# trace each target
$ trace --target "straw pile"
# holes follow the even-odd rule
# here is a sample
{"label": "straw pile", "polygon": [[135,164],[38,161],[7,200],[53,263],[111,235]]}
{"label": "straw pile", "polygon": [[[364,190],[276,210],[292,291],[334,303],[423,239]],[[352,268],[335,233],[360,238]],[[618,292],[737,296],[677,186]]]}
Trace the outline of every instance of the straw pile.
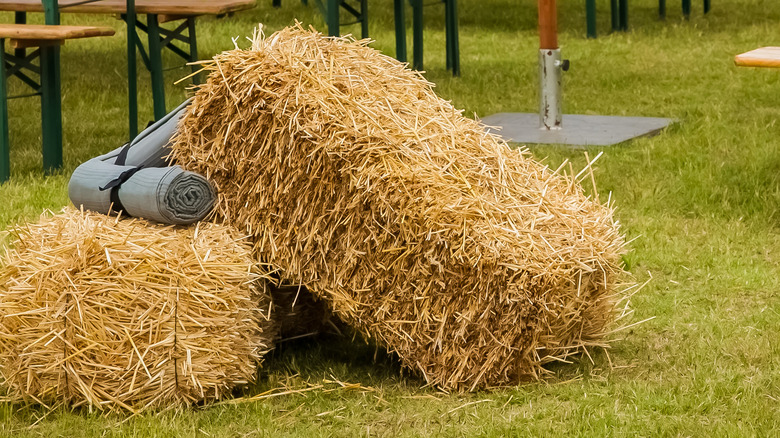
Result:
{"label": "straw pile", "polygon": [[260,358],[269,347],[273,332],[268,314],[271,303],[249,245],[236,239],[228,227],[202,223],[198,227],[178,228],[66,209],[61,215],[44,215],[39,222],[14,229],[10,248],[0,260],[0,369],[13,399],[39,402],[49,407],[62,403],[109,411],[125,410],[134,411],[222,398],[231,393],[231,388],[254,380]]}
{"label": "straw pile", "polygon": [[610,208],[587,199],[578,183],[532,160],[524,151],[515,151],[440,98],[420,74],[366,46],[368,42],[326,37],[296,26],[266,37],[257,33],[250,48],[223,52],[204,65],[210,74],[181,120],[172,155],[184,168],[203,174],[218,187],[217,216],[253,235],[256,254],[278,270],[284,283],[304,285],[327,304],[340,319],[398,354],[404,365],[421,374],[431,386],[470,390],[507,384],[541,376],[543,364],[603,343],[602,337],[616,313],[622,267],[620,259],[624,244]]}

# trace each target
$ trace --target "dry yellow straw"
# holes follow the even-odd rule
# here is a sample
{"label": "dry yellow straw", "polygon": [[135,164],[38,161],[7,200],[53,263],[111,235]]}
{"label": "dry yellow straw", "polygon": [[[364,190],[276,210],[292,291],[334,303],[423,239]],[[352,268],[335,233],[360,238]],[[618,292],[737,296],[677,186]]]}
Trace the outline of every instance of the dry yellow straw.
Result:
{"label": "dry yellow straw", "polygon": [[251,49],[224,51],[203,67],[211,73],[181,121],[172,156],[186,168],[206,175],[219,189],[215,216],[253,235],[256,255],[279,271],[283,283],[304,285],[343,321],[397,353],[405,366],[421,374],[429,384],[444,388],[473,389],[509,384],[541,375],[543,364],[603,343],[602,335],[615,315],[621,288],[623,242],[610,207],[591,201],[574,178],[565,177],[532,160],[524,150],[514,150],[437,96],[422,75],[367,46],[367,42],[328,37],[296,26],[266,37],[256,34]]}
{"label": "dry yellow straw", "polygon": [[53,405],[63,402],[92,409],[140,411],[146,409],[224,398],[234,387],[254,380],[261,356],[271,347],[274,334],[269,315],[271,301],[249,245],[226,226],[206,224],[185,228],[155,225],[139,219],[122,220],[118,218],[66,209],[61,215],[44,214],[40,221],[13,229],[10,246],[0,260],[0,370],[13,400],[23,399]]}

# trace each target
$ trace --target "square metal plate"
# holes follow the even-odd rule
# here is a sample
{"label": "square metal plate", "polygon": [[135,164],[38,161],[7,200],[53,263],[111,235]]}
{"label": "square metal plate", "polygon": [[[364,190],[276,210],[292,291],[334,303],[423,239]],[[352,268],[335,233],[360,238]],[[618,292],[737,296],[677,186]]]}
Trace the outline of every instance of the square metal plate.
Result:
{"label": "square metal plate", "polygon": [[605,116],[595,115],[573,115],[563,114],[562,119],[562,128],[557,130],[540,129],[540,119],[538,113],[499,113],[485,117],[481,121],[489,127],[489,131],[499,135],[507,141],[519,143],[556,144],[582,146],[607,146],[617,144],[641,136],[651,136],[658,133],[675,120],[667,118],[639,117]]}

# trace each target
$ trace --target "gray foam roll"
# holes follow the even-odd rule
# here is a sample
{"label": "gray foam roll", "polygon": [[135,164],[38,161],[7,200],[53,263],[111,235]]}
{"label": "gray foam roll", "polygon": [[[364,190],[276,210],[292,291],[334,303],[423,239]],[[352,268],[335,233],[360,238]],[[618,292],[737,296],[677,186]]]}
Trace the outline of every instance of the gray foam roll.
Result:
{"label": "gray foam roll", "polygon": [[[170,152],[169,144],[171,138],[176,131],[179,119],[181,118],[192,99],[188,99],[181,104],[175,109],[149,127],[145,129],[135,138],[131,141],[127,152],[127,156],[124,164],[133,166],[154,167],[164,167],[169,165],[167,158]],[[122,149],[122,147],[103,156],[107,158],[116,157]]]}
{"label": "gray foam roll", "polygon": [[161,223],[180,224],[191,224],[204,218],[213,207],[216,195],[212,187],[204,177],[192,172],[185,171],[178,166],[163,168],[146,168],[136,173],[131,177],[119,188],[118,195],[125,210],[130,216],[147,218]]}
{"label": "gray foam roll", "polygon": [[[210,183],[202,176],[192,172],[185,171],[178,166],[159,168],[144,168],[136,172],[119,187],[117,194],[123,209],[129,215],[168,224],[190,224],[202,219],[208,214],[215,202],[216,194]],[[119,177],[123,172],[134,169],[134,166],[120,166],[104,161],[97,157],[82,164],[74,172],[68,185],[69,197],[75,206],[106,214],[117,207],[112,207],[111,190],[99,189]]]}

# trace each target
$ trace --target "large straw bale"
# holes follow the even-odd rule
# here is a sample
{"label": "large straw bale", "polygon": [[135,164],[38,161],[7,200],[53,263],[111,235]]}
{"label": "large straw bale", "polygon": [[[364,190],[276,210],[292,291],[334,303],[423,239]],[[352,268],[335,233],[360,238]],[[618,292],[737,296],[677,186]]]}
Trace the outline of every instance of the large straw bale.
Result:
{"label": "large straw bale", "polygon": [[511,384],[525,378],[539,378],[543,364],[603,343],[602,337],[616,313],[624,243],[610,209],[586,197],[578,182],[534,161],[524,150],[514,150],[435,94],[430,83],[403,64],[368,47],[366,41],[327,37],[295,26],[266,37],[257,32],[250,48],[225,51],[203,66],[210,72],[183,118],[173,144],[173,157],[184,167],[207,176],[218,188],[217,216],[254,235],[256,254],[277,269],[284,283],[302,284],[327,303],[339,318],[398,354],[404,365],[420,373],[430,384],[445,388],[472,389]]}
{"label": "large straw bale", "polygon": [[226,226],[204,223],[186,228],[156,225],[139,219],[125,219],[67,209],[58,215],[43,215],[40,221],[13,229],[10,246],[0,260],[0,369],[12,399],[42,402],[49,406],[64,403],[93,409],[138,411],[221,398],[231,393],[231,388],[254,380],[261,356],[269,349],[274,335],[269,318],[270,299],[249,245]]}

